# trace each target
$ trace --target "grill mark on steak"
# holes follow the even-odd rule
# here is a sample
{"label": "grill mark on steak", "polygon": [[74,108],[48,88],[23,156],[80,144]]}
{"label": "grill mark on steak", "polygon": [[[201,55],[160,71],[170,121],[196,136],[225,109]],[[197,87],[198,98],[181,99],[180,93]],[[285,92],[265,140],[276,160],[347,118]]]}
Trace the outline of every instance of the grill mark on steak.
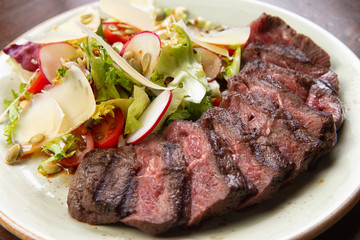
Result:
{"label": "grill mark on steak", "polygon": [[[283,87],[277,82],[275,83],[262,75],[260,79],[256,78],[251,78],[244,74],[240,73],[240,74],[229,79],[229,89],[235,91],[236,91],[245,96],[253,97],[253,99],[260,99],[264,102],[268,102],[267,105],[273,105],[282,110],[283,116],[300,124],[313,136],[324,142],[324,150],[330,150],[334,145],[336,141],[336,136],[335,125],[332,116],[323,112],[318,111],[306,105],[302,100],[287,89]],[[263,104],[258,104],[257,107],[261,108]]]}
{"label": "grill mark on steak", "polygon": [[135,153],[132,147],[127,146],[116,149],[96,149],[88,153],[85,157],[75,173],[74,178],[70,186],[67,200],[69,211],[72,217],[80,221],[92,224],[113,223],[117,222],[134,211],[135,203],[133,193],[136,186],[135,174],[138,169],[139,165],[135,157]]}
{"label": "grill mark on steak", "polygon": [[[202,219],[227,212],[235,207],[249,196],[254,194],[253,186],[232,166],[223,168],[218,166],[219,161],[216,157],[213,149],[209,141],[207,133],[202,129],[198,123],[187,121],[183,121],[179,120],[172,123],[164,130],[163,135],[171,142],[180,144],[182,148],[190,179],[191,189],[191,215],[187,224],[188,226],[198,224]],[[228,172],[229,175],[225,176],[223,171]]]}
{"label": "grill mark on steak", "polygon": [[308,37],[302,34],[299,34],[281,19],[264,13],[257,19],[250,24],[250,28],[251,30],[249,38],[246,44],[246,47],[250,42],[260,41],[266,44],[273,44],[278,43],[284,45],[292,46],[294,49],[298,49],[304,53],[310,60],[311,64],[321,66],[326,68],[330,68],[330,58],[328,54]]}
{"label": "grill mark on steak", "polygon": [[309,134],[301,125],[294,121],[289,117],[276,105],[257,95],[247,95],[245,96],[233,91],[225,91],[223,94],[223,99],[220,106],[226,108],[243,121],[244,125],[249,127],[251,132],[256,132],[258,136],[263,136],[269,139],[269,141],[277,147],[284,157],[295,164],[295,168],[292,174],[292,179],[301,172],[307,169],[309,165],[317,159],[323,153],[324,144],[318,139]]}
{"label": "grill mark on steak", "polygon": [[121,220],[125,224],[136,227],[144,232],[155,235],[164,232],[173,227],[181,225],[187,221],[188,215],[188,202],[190,197],[185,164],[182,152],[180,147],[172,143],[167,141],[158,135],[151,135],[139,144],[134,146],[138,160],[142,166],[136,177],[138,184],[134,194],[138,197],[134,213]]}
{"label": "grill mark on steak", "polygon": [[242,64],[252,61],[257,60],[261,60],[265,62],[274,64],[283,68],[290,69],[300,73],[309,75],[320,79],[331,86],[335,91],[339,91],[339,83],[333,72],[329,70],[329,68],[317,65],[314,65],[306,55],[298,49],[291,46],[280,44],[264,44],[260,42],[251,42],[244,50],[242,56]]}
{"label": "grill mark on steak", "polygon": [[337,128],[339,129],[343,121],[343,107],[338,95],[337,91],[333,89],[330,83],[327,83],[320,79],[304,74],[299,73],[293,70],[280,67],[271,63],[265,63],[265,62],[256,60],[256,61],[247,62],[241,71],[242,75],[245,75],[249,78],[264,78],[274,83],[278,82],[277,86],[288,89],[304,101],[309,106],[315,109],[332,115]]}
{"label": "grill mark on steak", "polygon": [[244,127],[243,122],[228,110],[216,107],[212,109],[208,109],[202,116],[199,121],[201,125],[218,136],[221,140],[221,144],[231,153],[229,159],[237,165],[241,171],[258,189],[258,194],[246,201],[238,206],[242,207],[257,203],[270,198],[276,193],[282,183],[293,169],[292,163],[283,157],[277,149],[265,139],[261,139]]}

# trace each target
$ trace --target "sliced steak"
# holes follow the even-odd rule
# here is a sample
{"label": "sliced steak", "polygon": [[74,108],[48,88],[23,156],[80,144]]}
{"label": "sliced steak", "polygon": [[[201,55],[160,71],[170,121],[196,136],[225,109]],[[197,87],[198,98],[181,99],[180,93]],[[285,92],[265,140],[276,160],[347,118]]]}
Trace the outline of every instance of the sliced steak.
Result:
{"label": "sliced steak", "polygon": [[297,49],[303,52],[310,60],[311,64],[313,64],[328,68],[330,67],[330,58],[328,54],[308,37],[302,34],[298,33],[282,20],[281,18],[272,16],[267,14],[262,14],[261,16],[250,24],[250,36],[248,40],[247,44],[251,42],[260,41],[266,44],[272,44],[277,43],[285,45],[292,46]]}
{"label": "sliced steak", "polygon": [[181,148],[173,143],[165,140],[160,135],[151,135],[135,147],[137,159],[141,164],[141,170],[136,174],[137,187],[134,194],[137,196],[136,206],[133,213],[120,221],[126,224],[133,226],[149,234],[158,234],[164,232],[173,227],[184,224],[187,220],[189,207],[190,193],[188,185],[186,169]]}
{"label": "sliced steak", "polygon": [[261,60],[265,62],[273,64],[287,69],[291,69],[297,72],[305,74],[321,79],[331,85],[334,90],[338,91],[339,87],[339,83],[335,73],[331,72],[329,68],[313,64],[310,58],[305,55],[301,50],[292,46],[277,43],[269,44],[264,44],[260,42],[252,42],[245,48],[242,57],[242,61],[243,65],[248,62],[256,60]]}
{"label": "sliced steak", "polygon": [[280,67],[271,63],[256,60],[247,63],[242,70],[242,74],[246,75],[250,78],[264,78],[279,82],[288,89],[304,101],[307,105],[320,111],[323,111],[332,115],[338,130],[343,122],[343,107],[336,90],[333,89],[331,84],[327,83],[320,79],[305,74],[299,73],[293,70]]}
{"label": "sliced steak", "polygon": [[[233,91],[225,91],[223,94],[223,99],[220,106],[229,110],[241,120],[243,124],[249,127],[251,132],[256,132],[258,136],[264,137],[268,139],[267,141],[277,147],[283,156],[291,162],[295,164],[295,167],[291,177],[292,179],[298,175],[301,172],[308,169],[309,165],[313,164],[318,157],[323,154],[324,149],[324,144],[318,139],[310,135],[303,127],[287,117],[279,107],[271,102],[255,97],[251,95],[245,96]],[[259,138],[258,145],[262,142],[266,145],[266,141]]]}
{"label": "sliced steak", "polygon": [[245,96],[250,96],[254,99],[257,99],[257,107],[272,105],[281,110],[282,117],[289,119],[293,119],[297,124],[301,124],[309,133],[311,135],[322,141],[324,146],[323,151],[330,151],[336,142],[336,136],[335,125],[332,116],[323,112],[318,111],[308,106],[297,96],[284,87],[278,82],[274,82],[265,76],[253,78],[241,73],[240,74],[229,79],[229,89],[236,91]]}
{"label": "sliced steak", "polygon": [[164,136],[170,141],[181,145],[190,178],[191,192],[191,214],[187,225],[193,225],[198,223],[203,219],[207,217],[226,213],[235,208],[247,198],[256,192],[253,187],[235,166],[225,166],[229,162],[224,159],[217,159],[216,155],[209,140],[209,136],[207,132],[202,129],[198,123],[187,121],[174,121],[163,132]]}
{"label": "sliced steak", "polygon": [[[238,166],[241,171],[258,189],[258,194],[247,201],[244,205],[251,205],[273,197],[283,182],[289,175],[293,168],[292,164],[282,157],[278,149],[271,144],[266,138],[261,139],[247,130],[240,118],[226,109],[220,108],[213,108],[206,111],[199,120],[200,124],[220,139],[221,148],[230,152],[229,158]],[[225,156],[223,154],[220,158]]]}
{"label": "sliced steak", "polygon": [[126,146],[118,149],[96,149],[88,153],[85,157],[75,173],[74,178],[70,186],[67,201],[70,215],[77,220],[91,224],[97,224],[114,223],[134,212],[136,204],[136,199],[133,194],[137,185],[135,175],[139,167],[135,157],[135,153],[133,147]]}

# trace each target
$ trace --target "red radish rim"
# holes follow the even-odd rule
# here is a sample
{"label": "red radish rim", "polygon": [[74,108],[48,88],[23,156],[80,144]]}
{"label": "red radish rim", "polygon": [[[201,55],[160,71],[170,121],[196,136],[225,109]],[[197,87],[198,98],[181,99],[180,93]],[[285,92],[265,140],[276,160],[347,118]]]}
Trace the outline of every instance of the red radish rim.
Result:
{"label": "red radish rim", "polygon": [[42,45],[39,49],[37,53],[37,59],[39,66],[40,73],[41,73],[45,80],[47,80],[51,85],[51,82],[45,75],[43,71],[41,63],[40,56],[41,49],[42,49],[47,46],[51,45],[60,44],[65,44],[69,45],[75,49],[76,49],[72,44],[65,42],[53,42],[55,43],[50,43]]}
{"label": "red radish rim", "polygon": [[133,38],[140,34],[148,33],[152,34],[156,36],[159,42],[160,47],[161,49],[161,40],[159,36],[154,32],[146,30],[147,31],[142,31],[134,34],[134,35],[129,38],[129,39],[124,45],[121,51],[120,52],[120,56],[124,56],[123,55],[127,47]]}
{"label": "red radish rim", "polygon": [[140,142],[146,138],[146,137],[152,133],[152,132],[156,127],[159,123],[162,118],[170,105],[170,104],[172,100],[172,91],[169,90],[170,94],[169,99],[166,105],[161,113],[158,118],[149,130],[142,136],[136,140],[132,142],[128,142],[127,144],[135,144]]}

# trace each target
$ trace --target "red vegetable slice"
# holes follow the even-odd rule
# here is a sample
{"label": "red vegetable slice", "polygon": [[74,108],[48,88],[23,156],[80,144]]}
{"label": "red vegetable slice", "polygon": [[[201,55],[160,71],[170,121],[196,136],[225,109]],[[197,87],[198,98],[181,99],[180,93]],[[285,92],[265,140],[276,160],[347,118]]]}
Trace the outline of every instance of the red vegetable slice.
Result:
{"label": "red vegetable slice", "polygon": [[50,82],[45,78],[41,72],[39,72],[38,71],[37,76],[29,85],[27,92],[34,94],[41,92],[45,85],[50,84]]}
{"label": "red vegetable slice", "polygon": [[219,106],[221,102],[222,98],[217,96],[213,96],[211,97],[212,103],[212,105],[215,106]]}
{"label": "red vegetable slice", "polygon": [[107,41],[110,45],[115,44],[113,43],[120,42],[125,43],[131,38],[132,34],[131,32],[135,33],[136,31],[129,25],[123,23],[115,22],[106,22],[108,23],[103,23],[104,27],[104,34]]}
{"label": "red vegetable slice", "polygon": [[124,125],[124,117],[122,113],[121,109],[117,109],[113,112],[115,113],[114,117],[113,117],[109,114],[104,117],[101,121],[101,122],[95,125],[91,128],[91,132],[94,140],[95,146],[99,148],[107,148],[116,147],[118,143],[119,138],[122,133]]}

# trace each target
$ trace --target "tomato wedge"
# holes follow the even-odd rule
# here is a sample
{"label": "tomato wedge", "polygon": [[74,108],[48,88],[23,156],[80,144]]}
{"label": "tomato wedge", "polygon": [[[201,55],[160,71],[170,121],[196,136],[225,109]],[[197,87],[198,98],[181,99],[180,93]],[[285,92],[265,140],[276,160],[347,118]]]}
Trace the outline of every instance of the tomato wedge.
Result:
{"label": "tomato wedge", "polygon": [[50,84],[50,83],[43,75],[40,71],[37,74],[37,76],[29,85],[27,92],[34,94],[38,93],[43,89],[45,85]]}
{"label": "tomato wedge", "polygon": [[136,34],[136,30],[135,30],[129,25],[123,23],[115,22],[105,22],[107,23],[103,23],[104,27],[104,35],[108,43],[112,45],[113,44],[117,42],[119,42],[126,43],[135,32]]}
{"label": "tomato wedge", "polygon": [[212,105],[215,106],[219,106],[221,102],[222,98],[217,96],[213,96],[211,97]]}
{"label": "tomato wedge", "polygon": [[63,166],[68,167],[74,167],[78,166],[81,162],[85,154],[93,149],[94,149],[94,141],[92,135],[84,125],[80,125],[79,127],[72,131],[72,134],[77,138],[82,139],[81,143],[77,142],[78,144],[78,148],[75,154],[71,157],[62,159],[59,163]]}
{"label": "tomato wedge", "polygon": [[114,117],[113,117],[109,114],[104,117],[103,118],[100,123],[99,123],[95,125],[91,128],[91,132],[94,140],[95,146],[99,148],[109,148],[116,147],[118,143],[119,138],[122,133],[124,125],[124,117],[122,112],[121,109],[117,108],[114,112]]}

